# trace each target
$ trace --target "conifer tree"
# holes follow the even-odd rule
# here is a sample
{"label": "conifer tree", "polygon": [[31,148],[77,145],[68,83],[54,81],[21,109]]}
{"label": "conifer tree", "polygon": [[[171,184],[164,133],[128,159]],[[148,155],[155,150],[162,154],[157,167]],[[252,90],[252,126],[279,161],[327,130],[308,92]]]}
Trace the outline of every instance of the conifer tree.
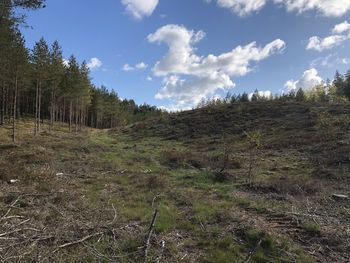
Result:
{"label": "conifer tree", "polygon": [[35,134],[40,133],[41,127],[41,120],[42,100],[43,90],[46,86],[48,82],[49,74],[48,70],[50,67],[50,55],[49,48],[45,40],[42,37],[39,42],[36,43],[33,49],[31,56],[31,61],[33,68],[36,88],[35,103],[35,126],[34,130]]}

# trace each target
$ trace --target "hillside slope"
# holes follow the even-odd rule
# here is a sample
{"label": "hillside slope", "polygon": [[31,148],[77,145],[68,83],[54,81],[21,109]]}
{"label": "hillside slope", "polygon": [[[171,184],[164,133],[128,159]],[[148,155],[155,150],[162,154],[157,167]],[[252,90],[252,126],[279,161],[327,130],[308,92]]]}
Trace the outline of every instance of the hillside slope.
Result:
{"label": "hillside slope", "polygon": [[[155,209],[159,211],[148,253],[148,262],[350,262],[349,201],[333,194],[350,195],[350,117],[349,105],[289,104],[266,103],[226,105],[185,112],[143,122],[118,130],[101,130],[87,129],[79,133],[67,133],[67,127],[57,127],[52,132],[44,125],[44,132],[38,137],[32,136],[32,121],[20,120],[19,144],[10,143],[10,125],[0,128],[0,260],[6,262],[144,262],[146,239]],[[252,144],[247,135],[258,135],[258,144]],[[251,173],[252,184],[246,184]]]}

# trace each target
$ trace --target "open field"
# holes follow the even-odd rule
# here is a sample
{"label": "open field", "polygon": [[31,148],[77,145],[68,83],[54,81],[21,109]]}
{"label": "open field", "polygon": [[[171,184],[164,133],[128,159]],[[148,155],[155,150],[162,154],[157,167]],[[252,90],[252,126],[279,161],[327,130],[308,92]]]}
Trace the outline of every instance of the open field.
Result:
{"label": "open field", "polygon": [[[65,126],[51,132],[47,129],[35,138],[32,134],[32,123],[25,119],[19,122],[18,144],[11,144],[10,126],[0,127],[0,262],[145,262],[145,242],[155,209],[159,210],[148,253],[148,262],[350,262],[350,200],[334,198],[333,194],[350,195],[350,106],[268,102],[262,103],[236,104],[195,110],[139,123],[117,130],[101,130],[87,129],[79,133],[68,133]],[[246,135],[259,133],[259,144],[254,148]],[[246,183],[251,169],[252,185]]]}

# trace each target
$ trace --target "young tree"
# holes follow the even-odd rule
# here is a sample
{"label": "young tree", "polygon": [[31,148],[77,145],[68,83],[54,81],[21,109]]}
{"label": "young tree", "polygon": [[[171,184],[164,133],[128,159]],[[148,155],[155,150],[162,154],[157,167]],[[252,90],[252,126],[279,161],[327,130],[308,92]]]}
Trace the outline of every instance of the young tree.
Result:
{"label": "young tree", "polygon": [[239,101],[242,102],[249,102],[249,97],[247,93],[245,91],[241,96]]}
{"label": "young tree", "polygon": [[253,167],[255,163],[256,165],[257,159],[258,151],[261,146],[262,142],[262,136],[260,132],[245,132],[245,134],[247,138],[249,153],[249,158],[248,177],[248,183],[251,187],[253,184]]}
{"label": "young tree", "polygon": [[301,87],[297,92],[295,96],[296,101],[300,102],[304,102],[306,99],[305,93]]}
{"label": "young tree", "polygon": [[344,89],[345,84],[344,77],[337,71],[336,71],[334,79],[333,84],[336,88],[336,92],[339,97],[345,96],[344,95]]}
{"label": "young tree", "polygon": [[344,92],[344,96],[349,100],[350,100],[350,71],[349,69],[345,75],[344,88],[343,87]]}

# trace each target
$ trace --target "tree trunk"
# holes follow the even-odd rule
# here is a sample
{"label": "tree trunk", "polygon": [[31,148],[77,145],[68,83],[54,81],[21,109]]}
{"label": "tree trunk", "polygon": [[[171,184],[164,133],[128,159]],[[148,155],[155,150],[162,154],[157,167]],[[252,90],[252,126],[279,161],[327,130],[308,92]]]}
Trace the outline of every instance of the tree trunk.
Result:
{"label": "tree trunk", "polygon": [[37,135],[38,131],[38,99],[39,95],[38,97],[39,91],[39,81],[37,78],[36,85],[36,90],[35,107],[35,123],[34,134]]}
{"label": "tree trunk", "polygon": [[71,99],[70,101],[69,116],[69,132],[71,132],[72,124],[72,112],[73,104]]}
{"label": "tree trunk", "polygon": [[38,127],[38,132],[40,135],[41,129],[41,103],[42,95],[41,97],[42,89],[42,84],[40,80],[39,85],[38,101],[38,124],[37,129]]}
{"label": "tree trunk", "polygon": [[3,125],[5,121],[5,81],[3,81],[2,84],[2,101],[1,112],[0,121],[0,125]]}
{"label": "tree trunk", "polygon": [[17,101],[18,83],[18,78],[16,73],[15,82],[14,91],[13,108],[13,116],[12,135],[13,143],[17,142],[16,141],[16,135],[15,131],[16,127],[16,119],[17,105]]}
{"label": "tree trunk", "polygon": [[50,111],[50,131],[53,127],[54,119],[54,90],[52,86],[51,91],[51,96]]}

